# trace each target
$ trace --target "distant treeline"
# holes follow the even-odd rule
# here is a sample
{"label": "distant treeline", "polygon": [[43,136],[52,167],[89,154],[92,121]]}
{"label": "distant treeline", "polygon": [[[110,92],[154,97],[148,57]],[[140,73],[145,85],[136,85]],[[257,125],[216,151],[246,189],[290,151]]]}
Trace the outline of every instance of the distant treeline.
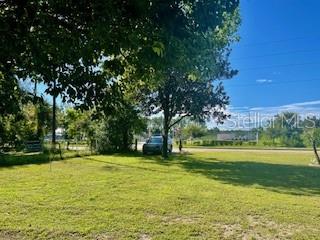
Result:
{"label": "distant treeline", "polygon": [[[232,130],[222,131],[217,128],[208,129],[204,123],[186,122],[182,125],[173,133],[177,141],[182,140],[185,145],[204,146],[252,146],[285,147],[310,147],[314,144],[311,139],[316,138],[317,131],[320,129],[320,118],[313,116],[304,118],[297,113],[289,112],[286,112],[276,115],[267,122],[264,127],[257,128],[249,130]],[[316,134],[310,138],[310,133]],[[317,141],[316,144],[318,146]]]}

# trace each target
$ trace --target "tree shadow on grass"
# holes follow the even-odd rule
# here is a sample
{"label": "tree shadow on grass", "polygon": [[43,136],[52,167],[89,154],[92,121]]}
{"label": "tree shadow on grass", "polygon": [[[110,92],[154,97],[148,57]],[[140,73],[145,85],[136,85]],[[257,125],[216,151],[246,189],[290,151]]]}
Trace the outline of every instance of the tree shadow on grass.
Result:
{"label": "tree shadow on grass", "polygon": [[[251,187],[269,190],[275,192],[296,195],[305,195],[309,196],[320,195],[320,168],[298,165],[275,164],[262,162],[250,161],[226,161],[213,158],[197,159],[195,154],[173,154],[165,161],[161,156],[153,155],[143,155],[139,153],[133,154],[114,154],[115,156],[124,157],[139,157],[142,163],[153,163],[158,165],[167,166],[174,165],[178,166],[185,171],[176,174],[200,174],[210,179],[213,179],[227,184],[231,184],[237,186]],[[172,174],[172,172],[162,169],[132,164],[124,164],[113,161],[100,160],[89,158],[86,160],[100,161],[110,166],[115,166],[129,168],[136,168],[142,170],[167,173]]]}
{"label": "tree shadow on grass", "polygon": [[[294,165],[276,164],[252,161],[226,161],[213,158],[200,159],[196,159],[194,154],[174,154],[170,156],[168,160],[163,160],[161,156],[155,155],[143,155],[140,153],[128,153],[126,154],[114,154],[114,156],[140,158],[141,162],[157,164],[165,166],[176,165],[182,168],[188,173],[200,174],[212,179],[237,186],[253,187],[270,190],[276,192],[297,195],[320,195],[320,168],[305,166]],[[39,164],[48,163],[50,160],[46,154],[39,154],[35,155],[23,155],[0,157],[0,169],[4,167],[11,167],[16,165],[33,164]],[[99,161],[115,167],[136,168],[142,170],[169,173],[167,170],[155,169],[143,166],[127,164],[123,164],[112,161],[98,160],[95,158],[81,156],[86,160]]]}
{"label": "tree shadow on grass", "polygon": [[[0,154],[0,169],[5,168],[24,165],[33,164],[43,164],[48,163],[51,161],[57,161],[66,160],[72,158],[83,157],[91,155],[95,155],[96,154],[85,153],[81,153],[81,151],[70,151],[66,152],[63,152],[63,160],[58,153],[53,156],[46,153],[22,153],[4,154]],[[160,164],[164,164],[168,163],[162,159],[160,155],[144,155],[140,152],[129,152],[125,153],[110,153],[105,156],[128,157],[136,158],[139,157],[145,159],[151,160]]]}
{"label": "tree shadow on grass", "polygon": [[[95,158],[89,157],[91,156],[87,156],[85,157],[81,157],[84,159],[90,161],[101,163],[104,163],[103,168],[109,171],[122,168],[123,169],[129,168],[130,169],[134,169],[146,171],[157,172],[168,173],[168,171],[166,171],[159,169],[155,169],[147,167],[139,166],[140,165],[126,164],[120,163],[113,161],[104,160],[100,160]],[[112,154],[115,156],[123,156],[123,154]],[[156,158],[152,159],[155,160]],[[130,155],[129,155],[130,157],[132,156]],[[108,156],[110,156],[109,154]],[[127,155],[126,157],[128,157]]]}
{"label": "tree shadow on grass", "polygon": [[190,156],[194,154],[188,153],[183,154],[173,153],[169,154],[169,158],[167,159],[163,159],[161,155],[162,154],[142,154],[142,152],[138,151],[134,151],[136,152],[120,153],[111,153],[104,156],[108,156],[120,157],[131,158],[138,158],[144,162],[147,163],[156,163],[162,165],[170,165],[174,164],[176,159],[181,159],[182,156]]}
{"label": "tree shadow on grass", "polygon": [[5,168],[17,166],[32,164],[43,164],[48,163],[51,161],[58,161],[84,156],[88,155],[86,154],[80,154],[76,151],[72,152],[74,153],[67,152],[69,153],[65,155],[63,153],[63,159],[61,159],[59,154],[50,155],[47,153],[26,153],[8,154],[4,154],[0,155],[0,169]]}
{"label": "tree shadow on grass", "polygon": [[297,195],[320,195],[320,169],[308,166],[290,165],[265,163],[261,162],[247,161],[224,161],[212,159],[213,160],[199,160],[192,158],[188,158],[187,160],[180,163],[181,167],[192,173],[201,174],[209,178],[214,179],[229,184],[240,186],[250,186],[274,191],[276,192]]}
{"label": "tree shadow on grass", "polygon": [[39,164],[48,163],[50,160],[47,154],[41,153],[33,153],[31,154],[9,154],[1,155],[0,158],[0,168],[17,166],[20,165],[35,164]]}
{"label": "tree shadow on grass", "polygon": [[320,195],[320,168],[308,166],[299,165],[277,164],[253,161],[226,161],[213,158],[197,159],[196,156],[191,153],[177,154],[173,154],[166,160],[162,159],[161,156],[153,156],[138,154],[127,156],[141,157],[142,162],[159,164],[162,165],[176,165],[190,173],[205,175],[208,178],[216,180],[227,184],[231,184],[237,186],[244,186],[270,190],[275,192],[296,195]]}

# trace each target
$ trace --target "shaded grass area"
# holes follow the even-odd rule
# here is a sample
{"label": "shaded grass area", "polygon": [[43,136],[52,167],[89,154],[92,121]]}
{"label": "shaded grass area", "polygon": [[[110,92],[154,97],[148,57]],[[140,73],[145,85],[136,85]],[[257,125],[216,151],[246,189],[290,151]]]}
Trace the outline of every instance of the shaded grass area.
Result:
{"label": "shaded grass area", "polygon": [[280,147],[272,146],[254,145],[236,145],[230,146],[220,145],[214,146],[202,145],[196,146],[198,145],[192,145],[186,144],[182,147],[186,148],[207,149],[242,149],[247,150],[245,149],[260,150],[285,150],[308,151],[312,151],[312,148],[304,147]]}
{"label": "shaded grass area", "polygon": [[223,160],[213,157],[203,159],[205,160],[193,158],[182,160],[177,163],[183,168],[192,173],[201,174],[209,178],[238,186],[254,186],[258,188],[265,188],[269,190],[290,194],[301,195],[307,195],[320,194],[320,169],[312,167],[299,165],[281,164],[274,162],[260,162],[252,160],[236,160],[238,161]]}
{"label": "shaded grass area", "polygon": [[307,167],[313,153],[221,152],[172,155],[166,162],[157,156],[143,156],[139,154],[100,156],[87,156],[80,158],[53,162],[51,171],[47,163],[0,168],[0,238],[7,239],[319,239],[320,231],[318,225],[320,218],[320,168]]}
{"label": "shaded grass area", "polygon": [[57,161],[64,160],[77,157],[92,155],[90,151],[73,151],[69,150],[69,151],[64,150],[62,153],[62,160],[59,153],[51,154],[53,153],[44,153],[40,152],[30,153],[22,153],[24,152],[13,153],[1,154],[0,157],[0,168],[3,167],[10,167],[22,165],[35,164],[40,164],[49,163],[52,161]]}
{"label": "shaded grass area", "polygon": [[50,161],[49,156],[48,154],[38,153],[27,153],[29,154],[21,153],[10,153],[6,154],[0,155],[0,167],[7,167],[19,165],[32,164],[38,164],[47,163]]}

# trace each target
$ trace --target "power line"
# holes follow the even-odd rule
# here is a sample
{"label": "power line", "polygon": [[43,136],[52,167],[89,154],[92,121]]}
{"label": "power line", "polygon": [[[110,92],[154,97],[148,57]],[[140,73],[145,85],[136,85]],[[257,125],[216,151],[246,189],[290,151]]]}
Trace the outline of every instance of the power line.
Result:
{"label": "power line", "polygon": [[229,87],[239,87],[256,86],[269,86],[282,84],[286,84],[299,83],[308,82],[319,81],[320,79],[320,78],[314,78],[312,79],[293,80],[291,81],[273,82],[269,82],[264,84],[265,83],[254,83],[244,84],[232,85]]}
{"label": "power line", "polygon": [[319,62],[310,62],[306,63],[291,64],[277,65],[263,66],[247,68],[241,69],[237,69],[240,71],[244,71],[260,69],[273,68],[278,68],[287,67],[298,66],[315,65],[316,65],[320,64]]}
{"label": "power line", "polygon": [[[240,71],[245,71],[252,70],[270,68],[278,68],[296,66],[317,65],[320,64],[320,62],[308,62],[304,63],[293,63],[280,65],[262,66],[252,67],[240,69],[235,67],[233,68]],[[319,52],[320,50],[320,49],[314,49],[312,50],[300,50],[284,52],[274,53],[262,55],[250,56],[246,56],[237,58],[233,58],[227,59],[231,62],[234,60],[240,60],[244,59],[257,58],[271,56],[281,55],[285,55],[294,53],[313,52]],[[215,66],[220,66],[220,64],[216,63],[217,64],[212,64]]]}
{"label": "power line", "polygon": [[235,45],[238,47],[248,47],[257,46],[273,44],[278,43],[293,41],[296,41],[306,39],[319,39],[320,37],[320,36],[311,36],[307,37],[296,37],[284,39],[281,39],[270,41],[259,42],[255,43],[243,44]]}
{"label": "power line", "polygon": [[314,49],[312,50],[301,50],[291,51],[275,53],[267,54],[263,55],[249,56],[234,58],[230,58],[230,60],[235,61],[233,60],[238,60],[254,58],[259,58],[272,56],[287,55],[293,54],[296,53],[301,53],[316,52],[320,51],[320,49]]}

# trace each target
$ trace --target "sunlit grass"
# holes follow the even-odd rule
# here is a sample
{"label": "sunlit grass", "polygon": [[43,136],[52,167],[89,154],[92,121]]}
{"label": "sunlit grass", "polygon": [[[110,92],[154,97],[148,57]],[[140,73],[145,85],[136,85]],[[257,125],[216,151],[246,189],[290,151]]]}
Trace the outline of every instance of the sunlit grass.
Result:
{"label": "sunlit grass", "polygon": [[251,152],[211,152],[172,156],[170,160],[164,161],[159,156],[123,155],[101,156],[90,156],[53,162],[50,169],[49,163],[4,167],[0,167],[0,239],[118,239],[274,239],[318,239],[320,235],[320,169],[308,166],[313,153],[305,152],[297,153]]}

